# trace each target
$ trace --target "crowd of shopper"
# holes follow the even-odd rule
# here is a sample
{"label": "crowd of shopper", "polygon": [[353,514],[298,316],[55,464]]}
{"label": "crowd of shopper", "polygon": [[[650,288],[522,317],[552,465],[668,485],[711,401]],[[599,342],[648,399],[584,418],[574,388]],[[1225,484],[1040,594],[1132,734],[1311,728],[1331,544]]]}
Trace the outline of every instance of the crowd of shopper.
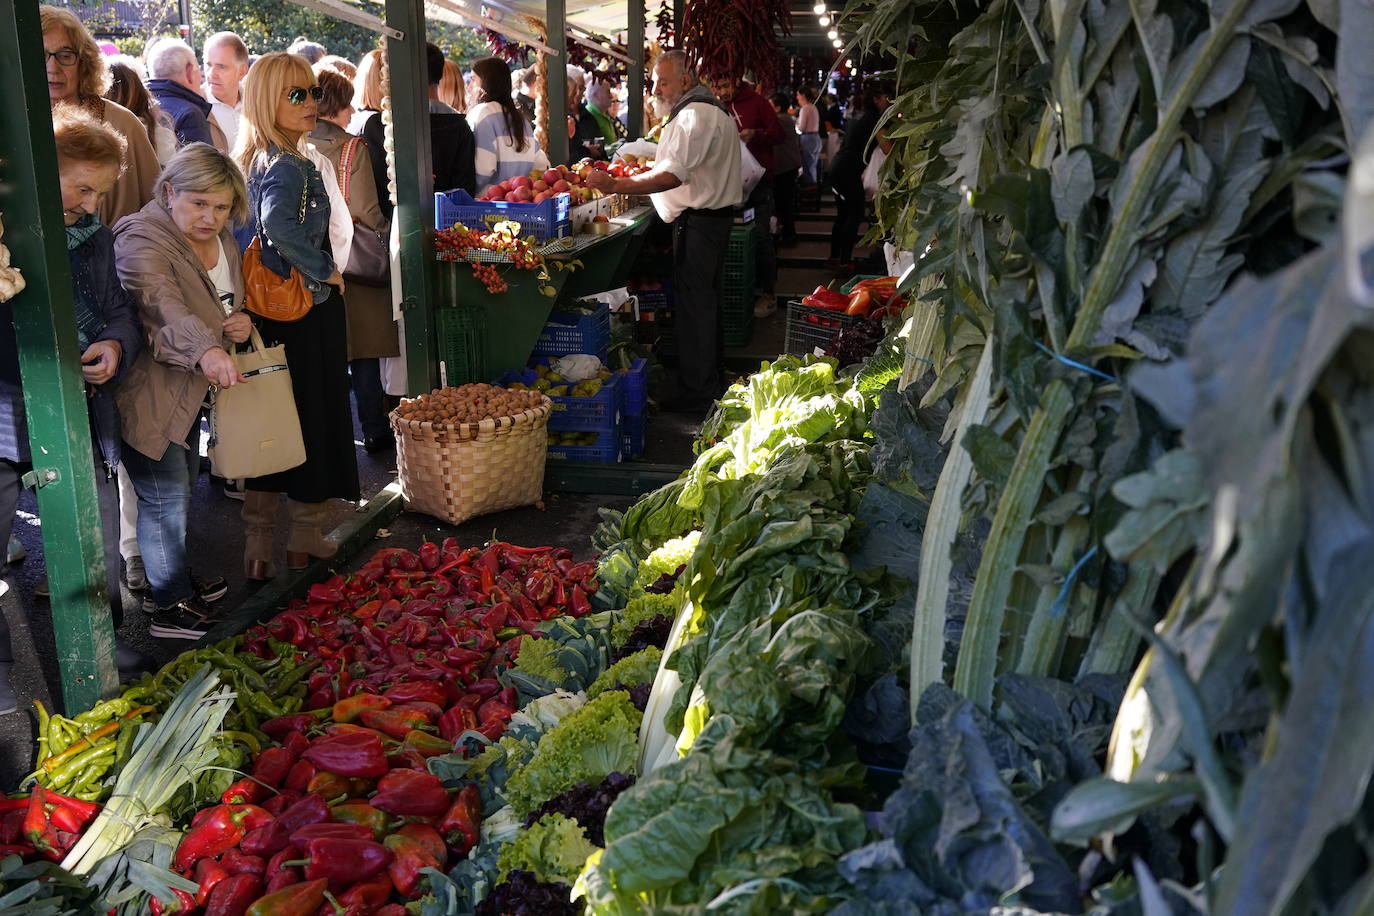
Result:
{"label": "crowd of shopper", "polygon": [[[245,383],[230,353],[247,341],[286,348],[306,462],[282,473],[226,483],[226,494],[243,500],[245,578],[265,581],[282,567],[273,550],[283,494],[289,526],[284,565],[297,569],[338,549],[324,534],[327,500],[360,497],[350,392],[368,453],[391,449],[385,363],[401,356],[390,286],[364,256],[389,236],[394,204],[385,148],[383,54],[371,50],[355,64],[306,39],[256,58],[239,36],[226,31],[209,36],[199,53],[177,37],[152,41],[141,59],[105,55],[80,19],[67,9],[43,6],[41,19],[83,376],[89,388],[91,429],[113,621],[122,619],[121,583],[140,598],[154,637],[197,639],[210,629],[228,584],[214,569],[193,573],[185,551],[191,489],[201,469],[200,430],[214,392]],[[829,158],[828,179],[840,201],[833,255],[838,265],[850,258],[863,204],[859,181],[884,97],[853,107],[847,125],[811,86],[766,99],[736,75],[718,75],[707,89],[680,51],[658,57],[646,122],[661,123],[656,169],[631,180],[597,173],[594,185],[649,195],[663,220],[672,224],[682,358],[680,405],[702,406],[718,394],[721,327],[717,297],[729,228],[741,203],[766,227],[776,212],[782,246],[794,242],[796,194],[826,180],[823,159],[827,136],[844,132]],[[480,193],[494,183],[550,165],[537,137],[539,70],[516,71],[497,58],[478,59],[467,74],[431,43],[426,57],[434,187]],[[22,477],[31,465],[11,307],[0,303],[0,544],[9,541]],[[600,159],[629,134],[628,112],[614,79],[568,68],[567,127],[571,157]],[[248,247],[278,277],[300,277],[310,301],[303,317],[287,322],[249,313],[243,252]],[[775,240],[765,231],[759,238],[757,315],[773,309]],[[8,632],[0,616],[0,713],[13,707]],[[762,176],[745,195],[740,176],[742,156],[762,166]],[[116,660],[126,674],[144,662],[120,642]]]}

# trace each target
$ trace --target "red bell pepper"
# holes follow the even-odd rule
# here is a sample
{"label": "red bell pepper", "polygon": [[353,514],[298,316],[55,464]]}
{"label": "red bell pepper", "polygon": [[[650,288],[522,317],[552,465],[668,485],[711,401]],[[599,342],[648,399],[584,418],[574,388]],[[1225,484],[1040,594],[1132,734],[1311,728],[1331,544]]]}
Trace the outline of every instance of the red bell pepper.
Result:
{"label": "red bell pepper", "polygon": [[317,738],[306,751],[302,757],[320,768],[348,777],[377,778],[387,773],[386,756],[380,740],[374,734],[355,733]]}
{"label": "red bell pepper", "polygon": [[437,722],[448,704],[447,695],[448,691],[445,686],[445,702],[440,704],[419,700],[405,702],[394,706],[391,711],[407,710],[421,713],[425,717],[427,724],[433,724]]}
{"label": "red bell pepper", "polygon": [[412,747],[402,745],[388,754],[388,763],[393,770],[400,769],[418,771],[427,771],[427,758]]}
{"label": "red bell pepper", "polygon": [[348,802],[332,807],[332,814],[334,821],[345,824],[363,826],[370,830],[373,838],[379,840],[390,831],[391,818],[384,811],[373,807],[365,801]]}
{"label": "red bell pepper", "polygon": [[384,904],[384,905],[372,912],[371,916],[408,916],[408,911],[404,905],[395,903]]}
{"label": "red bell pepper", "polygon": [[374,836],[370,828],[361,824],[339,823],[317,823],[304,826],[292,832],[289,839],[292,844],[304,848],[308,840],[325,837],[344,839],[373,840]]}
{"label": "red bell pepper", "polygon": [[248,908],[245,916],[313,916],[325,899],[328,882],[322,878],[293,885],[260,898]]}
{"label": "red bell pepper", "polygon": [[393,853],[387,846],[368,840],[355,840],[323,837],[310,840],[306,845],[306,858],[285,863],[289,866],[303,865],[306,880],[326,879],[331,882],[347,882],[352,883],[369,878],[387,868],[393,860]]}
{"label": "red bell pepper", "polygon": [[305,791],[309,794],[314,794],[329,799],[336,799],[349,793],[350,789],[350,782],[348,778],[329,772],[318,772],[308,783]]}
{"label": "red bell pepper", "polygon": [[275,820],[273,823],[248,831],[239,844],[241,849],[249,855],[262,856],[274,856],[289,845],[289,833]]}
{"label": "red bell pepper", "polygon": [[359,881],[338,897],[339,904],[345,907],[357,906],[365,908],[370,912],[390,900],[394,885],[387,871],[383,871],[364,881]]}
{"label": "red bell pepper", "polygon": [[206,904],[205,916],[243,916],[253,902],[262,894],[263,882],[259,874],[241,873],[232,876],[219,883],[211,893]]}
{"label": "red bell pepper", "polygon": [[403,826],[396,831],[397,835],[413,840],[429,852],[438,862],[440,868],[446,867],[448,859],[448,851],[444,840],[436,829],[428,824],[420,823],[411,823]]}
{"label": "red bell pepper", "polygon": [[431,723],[423,713],[413,710],[381,709],[382,710],[364,709],[361,714],[360,719],[365,726],[375,729],[392,738],[401,739],[410,731],[423,728]]}
{"label": "red bell pepper", "polygon": [[453,747],[452,743],[425,732],[414,730],[406,734],[402,747],[412,749],[425,757],[441,756],[453,752]]}
{"label": "red bell pepper", "polygon": [[443,706],[447,704],[447,695],[442,686],[430,681],[419,681],[398,683],[388,688],[383,692],[383,696],[395,703],[407,703],[413,701],[424,701]]}
{"label": "red bell pepper", "polygon": [[398,833],[387,837],[384,841],[385,847],[392,853],[393,858],[387,870],[397,892],[410,899],[418,896],[421,870],[425,868],[440,868],[439,862],[425,845],[410,837],[404,836]]}
{"label": "red bell pepper", "polygon": [[262,807],[274,816],[279,816],[282,812],[299,798],[301,793],[290,790],[283,790],[283,791],[264,802]]}
{"label": "red bell pepper", "polygon": [[487,677],[476,681],[468,687],[469,692],[475,694],[484,699],[498,694],[502,689],[500,682],[493,678]]}
{"label": "red bell pepper", "polygon": [[248,873],[262,876],[266,871],[266,861],[260,856],[246,854],[237,848],[232,848],[223,853],[219,863],[232,875]]}
{"label": "red bell pepper", "polygon": [[[285,867],[272,872],[263,893],[270,895],[285,888],[301,883],[303,879],[301,869],[293,867]],[[295,857],[299,857],[299,851],[295,849]]]}
{"label": "red bell pepper", "polygon": [[259,729],[269,736],[279,741],[284,741],[288,735],[294,732],[305,732],[316,724],[318,717],[312,713],[306,712],[269,719],[260,724]]}
{"label": "red bell pepper", "polygon": [[449,808],[449,798],[441,780],[431,773],[405,769],[393,769],[378,781],[378,793],[369,800],[372,806],[395,815],[433,816],[444,813]]}
{"label": "red bell pepper", "polygon": [[230,876],[229,870],[213,859],[205,858],[197,862],[192,877],[199,887],[195,895],[196,904],[203,906],[209,898],[210,894],[219,883]]}
{"label": "red bell pepper", "polygon": [[257,804],[267,799],[272,790],[251,777],[246,777],[231,784],[224,792],[221,797],[221,804]]}
{"label": "red bell pepper", "polygon": [[436,825],[448,846],[456,857],[464,856],[478,843],[481,820],[481,808],[480,791],[475,784],[468,784],[459,791],[452,804]]}
{"label": "red bell pepper", "polygon": [[286,831],[288,836],[297,830],[308,825],[326,822],[331,819],[331,810],[325,800],[319,795],[307,794],[288,808],[274,822]]}
{"label": "red bell pepper", "polygon": [[298,846],[288,845],[274,854],[268,862],[267,869],[267,874],[273,874],[285,867],[284,863],[291,860],[300,858],[302,854]]}
{"label": "red bell pepper", "polygon": [[149,898],[149,909],[153,916],[172,916],[172,914],[188,914],[196,909],[197,905],[192,895],[180,889],[172,889],[173,897],[171,901],[165,901],[155,896]]}
{"label": "red bell pepper", "polygon": [[232,847],[240,844],[247,833],[272,822],[272,815],[263,809],[254,805],[228,805],[222,804],[214,807],[207,818],[184,835],[173,858],[173,870],[184,874],[200,858],[217,856]]}
{"label": "red bell pepper", "polygon": [[[251,773],[253,778],[273,789],[279,788],[287,776],[298,754],[294,756],[291,750],[284,746],[264,749],[254,761]],[[300,739],[305,740],[303,734]]]}
{"label": "red bell pepper", "polygon": [[334,703],[332,711],[332,718],[335,722],[348,723],[357,719],[364,710],[383,710],[388,708],[392,705],[392,701],[384,696],[368,693],[360,693]]}
{"label": "red bell pepper", "polygon": [[478,711],[477,716],[480,725],[485,725],[493,721],[505,723],[509,721],[516,711],[513,707],[503,702],[498,696],[484,702]]}
{"label": "red bell pepper", "polygon": [[455,741],[464,731],[477,729],[478,723],[474,710],[461,706],[456,706],[450,709],[440,718],[439,727],[440,736],[451,743]]}
{"label": "red bell pepper", "polygon": [[46,790],[40,785],[34,785],[28,800],[23,828],[24,837],[37,851],[54,860],[60,859],[62,855],[57,830],[48,817],[46,809]]}

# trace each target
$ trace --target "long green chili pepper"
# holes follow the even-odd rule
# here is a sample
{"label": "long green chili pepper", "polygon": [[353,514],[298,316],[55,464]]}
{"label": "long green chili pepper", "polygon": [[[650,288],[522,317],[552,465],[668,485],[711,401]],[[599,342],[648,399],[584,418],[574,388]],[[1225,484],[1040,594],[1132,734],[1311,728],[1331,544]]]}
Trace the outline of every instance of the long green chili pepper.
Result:
{"label": "long green chili pepper", "polygon": [[286,694],[305,677],[310,674],[323,663],[323,659],[316,658],[294,665],[274,686],[274,693],[279,696]]}
{"label": "long green chili pepper", "polygon": [[90,709],[77,715],[73,720],[84,727],[82,731],[102,725],[111,719],[121,717],[130,711],[134,705],[133,701],[123,696],[100,702]]}
{"label": "long green chili pepper", "polygon": [[[220,736],[225,739],[241,743],[248,747],[251,753],[256,756],[265,744],[271,744],[271,740],[259,732],[256,735],[252,732],[244,730],[220,732]],[[259,735],[266,740],[260,740]]]}
{"label": "long green chili pepper", "polygon": [[92,762],[103,756],[113,760],[115,752],[115,741],[110,738],[81,752],[52,771],[50,775],[50,783],[55,789],[72,783],[77,775],[82,773]]}
{"label": "long green chili pepper", "polygon": [[50,716],[40,701],[33,700],[38,722],[37,728],[38,742],[38,760],[42,760],[49,756],[49,734]]}

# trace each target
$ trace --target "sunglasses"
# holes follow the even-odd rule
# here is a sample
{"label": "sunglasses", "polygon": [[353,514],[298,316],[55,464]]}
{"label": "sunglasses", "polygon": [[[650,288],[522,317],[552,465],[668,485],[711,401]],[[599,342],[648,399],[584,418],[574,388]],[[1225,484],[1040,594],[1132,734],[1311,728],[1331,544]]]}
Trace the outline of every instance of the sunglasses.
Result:
{"label": "sunglasses", "polygon": [[322,87],[316,85],[308,88],[294,87],[287,91],[287,100],[294,105],[299,105],[303,104],[308,96],[318,102],[322,99],[323,93]]}

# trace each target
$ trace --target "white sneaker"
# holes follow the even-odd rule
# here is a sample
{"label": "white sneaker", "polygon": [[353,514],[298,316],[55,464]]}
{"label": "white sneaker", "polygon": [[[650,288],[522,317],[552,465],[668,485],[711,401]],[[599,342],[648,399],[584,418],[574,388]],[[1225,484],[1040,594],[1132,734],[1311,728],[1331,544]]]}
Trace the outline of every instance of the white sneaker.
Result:
{"label": "white sneaker", "polygon": [[772,294],[760,294],[755,303],[753,313],[755,318],[765,318],[769,317],[775,313],[777,309],[776,299]]}

